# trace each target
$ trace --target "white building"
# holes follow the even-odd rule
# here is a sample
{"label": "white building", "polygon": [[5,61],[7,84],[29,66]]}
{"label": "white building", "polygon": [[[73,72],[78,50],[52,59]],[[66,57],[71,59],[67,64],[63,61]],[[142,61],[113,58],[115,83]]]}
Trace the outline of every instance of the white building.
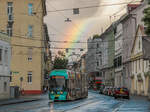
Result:
{"label": "white building", "polygon": [[11,50],[10,43],[10,39],[6,34],[0,33],[0,99],[8,99],[10,96],[10,60]]}
{"label": "white building", "polygon": [[114,62],[115,72],[115,87],[122,87],[124,84],[124,77],[122,63],[122,49],[123,35],[123,29],[122,24],[119,20],[116,26],[115,41],[115,58]]}
{"label": "white building", "polygon": [[102,40],[100,36],[95,38],[93,37],[94,38],[89,38],[88,41],[88,50],[86,54],[86,59],[85,59],[86,61],[85,66],[85,70],[89,77],[89,79],[91,82],[97,78],[102,79],[103,79],[101,70],[102,68],[103,61],[102,58],[103,57],[102,52],[103,54],[102,49],[103,45],[102,44]]}
{"label": "white building", "polygon": [[134,41],[131,54],[132,67],[131,84],[131,93],[133,94],[147,96],[148,94],[149,77],[149,62],[148,60],[144,60],[143,57],[143,51],[142,38],[148,38],[150,37],[146,37],[144,33],[144,27],[140,25],[139,25],[137,29],[136,35]]}

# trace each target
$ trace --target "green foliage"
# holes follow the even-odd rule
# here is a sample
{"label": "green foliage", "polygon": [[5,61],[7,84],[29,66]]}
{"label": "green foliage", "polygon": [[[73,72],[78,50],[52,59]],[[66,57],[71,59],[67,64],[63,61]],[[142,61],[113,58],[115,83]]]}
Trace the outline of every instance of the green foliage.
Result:
{"label": "green foliage", "polygon": [[93,37],[93,39],[96,39],[101,37],[97,34],[96,33]]}
{"label": "green foliage", "polygon": [[[144,32],[148,35],[150,35],[150,7],[149,7],[145,9],[144,8],[143,14],[144,12],[144,18],[142,19],[144,22],[145,27],[146,25],[146,31]],[[150,5],[150,0],[149,3]]]}
{"label": "green foliage", "polygon": [[146,72],[144,72],[144,75],[145,77],[150,76],[150,71]]}
{"label": "green foliage", "polygon": [[66,69],[67,68],[68,60],[65,56],[65,54],[63,52],[59,51],[58,52],[58,56],[56,56],[54,60],[54,64],[53,69]]}

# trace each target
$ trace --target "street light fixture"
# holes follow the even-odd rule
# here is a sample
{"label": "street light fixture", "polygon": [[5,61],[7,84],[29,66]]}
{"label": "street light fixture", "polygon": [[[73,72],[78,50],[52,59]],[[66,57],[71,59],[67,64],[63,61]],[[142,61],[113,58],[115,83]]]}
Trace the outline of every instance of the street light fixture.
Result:
{"label": "street light fixture", "polygon": [[68,18],[64,21],[66,22],[70,22],[72,21]]}

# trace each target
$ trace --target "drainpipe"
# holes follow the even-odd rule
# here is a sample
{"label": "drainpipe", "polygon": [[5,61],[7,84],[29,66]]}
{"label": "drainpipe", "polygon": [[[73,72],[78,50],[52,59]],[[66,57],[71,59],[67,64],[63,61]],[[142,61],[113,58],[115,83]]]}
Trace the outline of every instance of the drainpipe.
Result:
{"label": "drainpipe", "polygon": [[[150,101],[150,78],[149,76],[148,87],[148,98]],[[149,58],[149,72],[150,70],[150,56]]]}
{"label": "drainpipe", "polygon": [[137,18],[134,16],[137,16],[137,14],[130,14],[132,19],[134,19],[135,23],[135,31],[136,33],[137,23]]}

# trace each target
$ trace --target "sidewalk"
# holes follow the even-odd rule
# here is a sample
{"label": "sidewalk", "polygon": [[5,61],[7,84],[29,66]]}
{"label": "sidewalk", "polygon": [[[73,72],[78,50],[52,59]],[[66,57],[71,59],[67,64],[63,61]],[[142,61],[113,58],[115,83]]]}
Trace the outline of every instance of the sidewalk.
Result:
{"label": "sidewalk", "polygon": [[48,99],[48,95],[46,94],[41,94],[43,95],[39,95],[25,96],[20,96],[19,98],[13,99],[1,100],[0,102],[0,106],[14,104],[23,103],[28,102],[30,102],[42,100],[46,99],[44,100]]}

